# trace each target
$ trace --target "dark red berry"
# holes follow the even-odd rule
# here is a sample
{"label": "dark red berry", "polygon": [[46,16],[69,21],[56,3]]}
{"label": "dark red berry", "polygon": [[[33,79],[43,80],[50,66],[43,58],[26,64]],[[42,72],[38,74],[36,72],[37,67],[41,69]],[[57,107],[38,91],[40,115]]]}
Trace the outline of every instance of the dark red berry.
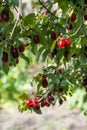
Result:
{"label": "dark red berry", "polygon": [[57,49],[55,48],[51,53],[51,58],[55,58],[54,57],[57,53]]}
{"label": "dark red berry", "polygon": [[24,52],[25,48],[25,46],[24,45],[20,45],[19,48],[19,52]]}
{"label": "dark red berry", "polygon": [[56,38],[56,33],[54,32],[51,33],[51,38],[52,40],[56,40],[57,36]]}
{"label": "dark red berry", "polygon": [[62,73],[63,71],[62,67],[61,69],[60,67],[58,70],[59,73]]}
{"label": "dark red berry", "polygon": [[3,62],[7,62],[8,60],[8,53],[7,52],[3,52],[2,59]]}
{"label": "dark red berry", "polygon": [[19,56],[18,49],[13,47],[12,45],[11,48],[11,54],[13,57],[14,58],[18,58]]}
{"label": "dark red berry", "polygon": [[87,4],[87,0],[84,0],[84,3]]}
{"label": "dark red berry", "polygon": [[76,20],[76,15],[77,14],[73,13],[70,18],[71,22],[75,22]]}
{"label": "dark red berry", "polygon": [[68,57],[69,51],[65,51],[64,54],[64,58],[67,59]]}
{"label": "dark red berry", "polygon": [[70,39],[65,39],[65,46],[66,46],[70,47],[71,43]]}
{"label": "dark red berry", "polygon": [[69,24],[66,25],[66,27],[68,30],[72,30],[73,29],[72,24],[67,23]]}
{"label": "dark red berry", "polygon": [[50,102],[54,101],[54,97],[52,96],[48,96],[48,101]]}
{"label": "dark red berry", "polygon": [[17,57],[16,62],[17,65],[19,63],[19,59]]}
{"label": "dark red berry", "polygon": [[47,9],[45,13],[47,15],[51,12]]}
{"label": "dark red berry", "polygon": [[41,107],[43,107],[47,106],[48,108],[49,104],[44,98],[41,102]]}
{"label": "dark red berry", "polygon": [[63,88],[59,88],[59,93],[63,93],[64,91],[64,89]]}
{"label": "dark red berry", "polygon": [[87,20],[87,15],[84,15],[84,20]]}
{"label": "dark red berry", "polygon": [[42,80],[42,87],[45,88],[48,86],[48,82],[47,79],[43,79],[45,80]]}
{"label": "dark red berry", "polygon": [[1,13],[0,16],[0,22],[4,21],[3,20]]}
{"label": "dark red berry", "polygon": [[60,39],[60,40],[57,44],[59,48],[64,48],[65,46],[65,39]]}
{"label": "dark red berry", "polygon": [[26,104],[27,107],[31,107],[31,103],[32,103],[31,99],[27,99]]}
{"label": "dark red berry", "polygon": [[38,35],[35,35],[33,38],[34,43],[39,43],[40,41],[40,39]]}
{"label": "dark red berry", "polygon": [[84,86],[86,86],[87,84],[87,77],[84,77],[82,84]]}
{"label": "dark red berry", "polygon": [[9,21],[9,12],[3,11],[2,13],[2,17],[3,21]]}
{"label": "dark red berry", "polygon": [[63,100],[61,99],[59,99],[59,104],[62,105],[63,104]]}

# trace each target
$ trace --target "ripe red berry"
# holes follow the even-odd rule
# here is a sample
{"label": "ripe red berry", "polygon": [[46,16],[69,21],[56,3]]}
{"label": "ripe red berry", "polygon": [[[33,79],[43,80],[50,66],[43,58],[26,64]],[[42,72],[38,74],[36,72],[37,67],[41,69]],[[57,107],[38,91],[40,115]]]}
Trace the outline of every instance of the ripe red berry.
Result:
{"label": "ripe red berry", "polygon": [[32,100],[32,106],[34,107],[38,107],[39,105],[36,100]]}
{"label": "ripe red berry", "polygon": [[52,40],[56,40],[56,33],[54,32],[51,33],[51,38]]}
{"label": "ripe red berry", "polygon": [[7,52],[3,52],[2,59],[3,62],[7,62],[8,60],[8,53]]}
{"label": "ripe red berry", "polygon": [[31,99],[27,99],[26,104],[27,107],[31,107],[31,103],[32,103]]}
{"label": "ripe red berry", "polygon": [[65,44],[66,46],[70,46],[71,44],[71,43],[70,39],[65,39]]}
{"label": "ripe red berry", "polygon": [[34,43],[39,43],[40,41],[40,39],[38,35],[35,35],[33,38]]}
{"label": "ripe red berry", "polygon": [[59,48],[64,48],[65,46],[65,39],[60,39],[60,40],[57,44]]}
{"label": "ripe red berry", "polygon": [[74,13],[73,13],[70,18],[71,22],[75,22],[76,18],[76,14]]}
{"label": "ripe red berry", "polygon": [[24,52],[25,48],[25,46],[24,45],[20,45],[19,48],[19,52]]}
{"label": "ripe red berry", "polygon": [[84,15],[84,20],[87,20],[87,15]]}

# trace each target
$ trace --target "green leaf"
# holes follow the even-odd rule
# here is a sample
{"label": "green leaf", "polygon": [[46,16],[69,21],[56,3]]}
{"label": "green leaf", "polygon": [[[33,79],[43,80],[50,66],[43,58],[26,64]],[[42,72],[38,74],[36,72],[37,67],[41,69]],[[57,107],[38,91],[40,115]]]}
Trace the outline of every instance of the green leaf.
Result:
{"label": "green leaf", "polygon": [[35,21],[35,14],[33,13],[29,14],[25,17],[26,24],[27,23],[31,25],[33,25]]}
{"label": "green leaf", "polygon": [[7,73],[8,75],[9,69],[9,68],[8,64],[3,62],[2,68],[6,75]]}
{"label": "green leaf", "polygon": [[11,1],[13,5],[18,6],[19,2],[19,0],[9,0],[9,3]]}
{"label": "green leaf", "polygon": [[38,110],[35,108],[33,108],[33,111],[38,114],[42,114],[41,110],[40,109]]}
{"label": "green leaf", "polygon": [[30,62],[29,58],[24,55],[24,53],[22,53],[21,52],[20,57],[26,61],[28,65]]}
{"label": "green leaf", "polygon": [[43,47],[39,48],[39,50],[37,52],[36,57],[37,62],[38,61],[41,55],[41,53],[42,53],[44,48]]}
{"label": "green leaf", "polygon": [[81,52],[79,56],[79,61],[80,59],[81,64],[83,64],[83,65],[87,63],[87,59],[83,52]]}
{"label": "green leaf", "polygon": [[23,93],[19,95],[18,98],[18,99],[23,100],[25,100],[29,98],[27,94]]}
{"label": "green leaf", "polygon": [[49,52],[48,53],[48,49],[47,49],[43,52],[42,57],[42,61],[44,62],[45,61],[47,57]]}

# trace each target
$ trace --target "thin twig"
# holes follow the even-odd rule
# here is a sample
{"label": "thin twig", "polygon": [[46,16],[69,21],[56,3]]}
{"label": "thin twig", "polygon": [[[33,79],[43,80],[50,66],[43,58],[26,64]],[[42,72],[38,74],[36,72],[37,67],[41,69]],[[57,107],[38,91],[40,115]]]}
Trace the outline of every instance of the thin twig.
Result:
{"label": "thin twig", "polygon": [[43,3],[39,0],[37,1],[41,4],[39,5],[43,5],[41,6],[50,12],[49,13],[57,19],[59,18],[53,14]]}
{"label": "thin twig", "polygon": [[11,39],[12,39],[14,32],[19,21],[20,16],[22,13],[22,0],[20,0],[19,3],[19,10],[16,10],[18,14],[17,19],[12,30],[12,32],[10,38]]}

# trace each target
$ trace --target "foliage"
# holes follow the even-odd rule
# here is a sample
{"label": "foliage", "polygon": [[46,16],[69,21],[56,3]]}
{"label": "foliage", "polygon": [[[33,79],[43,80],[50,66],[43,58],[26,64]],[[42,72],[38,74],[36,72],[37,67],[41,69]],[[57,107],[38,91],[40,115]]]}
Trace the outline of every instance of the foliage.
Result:
{"label": "foliage", "polygon": [[[15,0],[3,0],[0,4],[0,41],[0,67],[7,75],[10,65],[16,66],[20,57],[24,59],[29,65],[31,63],[29,55],[25,55],[24,50],[31,51],[35,56],[38,62],[41,60],[46,63],[42,70],[38,75],[33,78],[32,82],[32,86],[36,86],[37,90],[35,94],[34,92],[31,96],[23,93],[24,94],[18,97],[23,101],[18,107],[21,112],[28,110],[41,114],[41,107],[47,106],[48,107],[55,104],[58,99],[60,105],[66,100],[68,95],[72,96],[70,95],[75,91],[77,87],[82,89],[84,88],[87,92],[87,4],[86,0],[64,0],[66,1],[60,0],[50,0],[52,1],[46,0],[47,1],[39,0],[32,4],[35,10],[36,8],[36,12],[30,13],[26,16],[22,16],[21,11],[19,7],[21,7],[21,0],[19,2]],[[10,8],[12,5],[18,14],[18,17],[15,21],[13,13]],[[54,6],[58,5],[57,10]],[[27,49],[27,45],[29,48]]]}

